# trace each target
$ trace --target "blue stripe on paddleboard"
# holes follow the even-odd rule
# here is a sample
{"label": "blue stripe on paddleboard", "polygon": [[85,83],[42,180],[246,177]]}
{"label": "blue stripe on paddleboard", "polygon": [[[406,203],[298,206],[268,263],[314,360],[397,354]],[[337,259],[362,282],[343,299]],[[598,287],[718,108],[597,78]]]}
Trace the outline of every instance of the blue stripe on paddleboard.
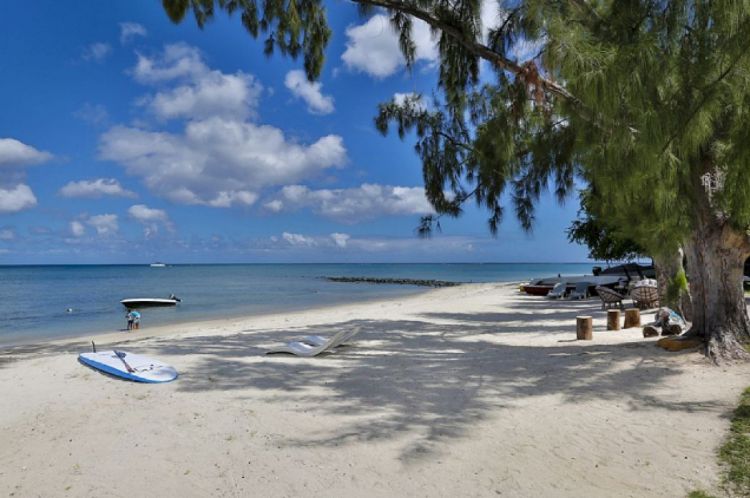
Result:
{"label": "blue stripe on paddleboard", "polygon": [[137,376],[130,373],[90,359],[79,355],[79,361],[91,367],[109,374],[129,380],[145,383],[161,383],[173,381],[180,375],[176,373],[175,377],[167,380],[152,380]]}

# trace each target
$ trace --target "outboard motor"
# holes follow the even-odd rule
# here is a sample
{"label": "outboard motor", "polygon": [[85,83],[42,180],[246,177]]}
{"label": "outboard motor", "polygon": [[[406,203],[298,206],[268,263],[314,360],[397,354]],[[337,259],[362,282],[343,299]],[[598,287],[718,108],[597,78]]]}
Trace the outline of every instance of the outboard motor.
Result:
{"label": "outboard motor", "polygon": [[169,297],[169,299],[172,299],[178,302],[182,302],[180,301],[182,300],[173,294],[172,293]]}

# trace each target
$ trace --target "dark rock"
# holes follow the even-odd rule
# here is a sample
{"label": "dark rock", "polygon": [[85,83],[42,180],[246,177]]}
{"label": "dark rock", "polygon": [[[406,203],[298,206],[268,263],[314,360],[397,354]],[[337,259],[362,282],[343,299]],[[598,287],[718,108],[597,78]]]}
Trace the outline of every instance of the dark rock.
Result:
{"label": "dark rock", "polygon": [[459,282],[454,282],[437,280],[423,279],[393,278],[358,277],[333,277],[329,276],[324,278],[329,281],[335,282],[352,283],[364,283],[402,285],[413,285],[431,287],[443,287],[456,286],[462,284]]}

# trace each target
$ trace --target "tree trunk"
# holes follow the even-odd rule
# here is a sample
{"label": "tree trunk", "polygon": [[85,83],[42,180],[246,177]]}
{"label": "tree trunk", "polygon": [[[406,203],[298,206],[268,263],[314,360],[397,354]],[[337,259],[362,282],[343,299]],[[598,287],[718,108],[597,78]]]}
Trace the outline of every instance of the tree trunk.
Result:
{"label": "tree trunk", "polygon": [[750,329],[742,281],[744,264],[750,250],[746,234],[735,229],[707,209],[699,210],[697,222],[685,246],[693,308],[692,327],[685,335],[700,337],[705,341],[705,353],[714,361],[738,359],[750,359],[749,355],[742,346],[750,340]]}
{"label": "tree trunk", "polygon": [[675,279],[680,272],[684,272],[683,259],[683,250],[679,249],[668,256],[655,257],[653,259],[658,285],[660,305],[669,307],[678,312],[686,321],[692,321],[692,311],[691,296],[688,289],[670,293],[669,291],[675,284]]}

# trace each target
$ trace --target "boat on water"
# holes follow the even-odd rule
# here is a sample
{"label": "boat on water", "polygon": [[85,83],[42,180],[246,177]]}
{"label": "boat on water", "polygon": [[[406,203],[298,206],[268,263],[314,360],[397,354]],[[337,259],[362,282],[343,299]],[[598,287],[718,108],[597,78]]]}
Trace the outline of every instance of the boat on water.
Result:
{"label": "boat on water", "polygon": [[173,295],[168,298],[127,298],[120,301],[127,309],[134,309],[154,307],[160,307],[175,306],[181,299]]}
{"label": "boat on water", "polygon": [[155,268],[162,268],[168,266],[164,263],[159,262],[155,262],[150,264],[150,267]]}

